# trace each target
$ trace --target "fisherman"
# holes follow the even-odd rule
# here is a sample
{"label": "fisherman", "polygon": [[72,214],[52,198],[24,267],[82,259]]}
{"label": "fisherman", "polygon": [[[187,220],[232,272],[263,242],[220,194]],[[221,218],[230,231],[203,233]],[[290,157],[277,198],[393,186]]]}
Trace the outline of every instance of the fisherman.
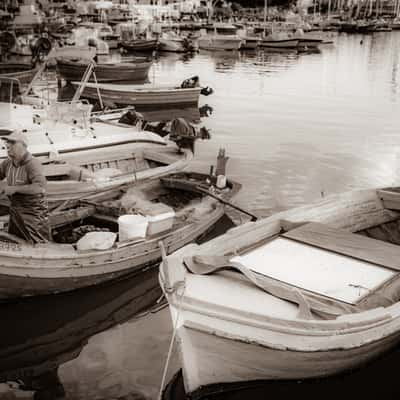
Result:
{"label": "fisherman", "polygon": [[50,237],[50,231],[47,202],[46,197],[46,179],[43,173],[41,163],[29,153],[27,149],[28,143],[27,136],[18,130],[14,130],[10,135],[1,138],[6,141],[8,158],[0,164],[0,180],[5,179],[5,184],[2,188],[1,193],[6,194],[10,200],[9,215],[10,213],[8,232],[21,238],[31,243],[43,243],[49,241]]}

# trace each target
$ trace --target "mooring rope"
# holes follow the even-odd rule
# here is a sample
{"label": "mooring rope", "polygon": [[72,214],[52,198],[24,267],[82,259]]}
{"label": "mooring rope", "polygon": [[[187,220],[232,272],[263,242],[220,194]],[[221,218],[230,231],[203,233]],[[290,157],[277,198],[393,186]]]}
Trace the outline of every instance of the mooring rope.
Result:
{"label": "mooring rope", "polygon": [[[182,293],[181,293],[177,309],[177,314],[174,323],[173,330],[169,346],[169,348],[166,361],[163,372],[160,388],[158,398],[158,400],[161,400],[164,387],[172,353],[175,341],[175,340],[178,324],[179,319],[182,307],[183,297],[184,297],[185,287],[184,283],[182,281]],[[177,290],[179,288],[176,288],[176,292]]]}

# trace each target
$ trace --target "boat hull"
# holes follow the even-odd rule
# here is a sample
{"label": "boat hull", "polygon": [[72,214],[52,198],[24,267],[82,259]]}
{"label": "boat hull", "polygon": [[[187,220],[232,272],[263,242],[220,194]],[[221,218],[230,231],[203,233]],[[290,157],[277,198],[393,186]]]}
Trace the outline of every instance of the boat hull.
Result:
{"label": "boat hull", "polygon": [[[127,87],[125,91],[124,87],[118,88],[114,84],[111,88],[104,85],[99,85],[100,92],[103,100],[108,102],[112,102],[116,104],[140,106],[151,106],[160,105],[164,106],[181,105],[188,105],[197,104],[198,102],[201,89],[199,87],[191,88],[161,88],[137,89]],[[87,85],[84,90],[82,96],[91,99],[98,99],[98,93],[95,85],[91,86]]]}
{"label": "boat hull", "polygon": [[[146,62],[113,64],[97,64],[94,71],[95,71],[97,82],[120,82],[124,81],[126,82],[145,81],[148,77],[149,70],[152,64],[152,61],[144,61]],[[68,81],[80,81],[86,70],[87,64],[83,62],[79,62],[62,59],[57,59],[57,71],[58,75]],[[94,78],[92,74],[90,81],[94,82]]]}
{"label": "boat hull", "polygon": [[318,48],[320,44],[324,43],[322,39],[304,38],[300,38],[302,39],[299,39],[298,47],[309,48]]}
{"label": "boat hull", "polygon": [[255,49],[259,46],[260,40],[261,39],[258,39],[244,38],[243,43],[242,41],[241,49]]}
{"label": "boat hull", "polygon": [[330,376],[359,367],[376,358],[398,345],[400,341],[400,334],[392,335],[381,340],[355,348],[316,352],[301,352],[288,350],[280,350],[242,341],[201,332],[200,330],[183,327],[178,333],[182,354],[185,388],[187,393],[192,392],[202,386],[218,383],[226,383],[255,380],[284,380],[303,379]]}
{"label": "boat hull", "polygon": [[157,50],[158,46],[158,40],[154,39],[156,40],[139,40],[125,41],[121,42],[121,45],[125,50],[130,51],[142,51],[140,52],[149,51],[153,51]]}
{"label": "boat hull", "polygon": [[[174,232],[161,236],[149,241],[132,245],[125,249],[114,250],[114,253],[123,253],[125,257],[116,261],[109,260],[97,265],[89,265],[78,267],[60,268],[55,260],[53,265],[48,262],[44,265],[38,265],[29,272],[12,267],[3,267],[0,273],[0,299],[5,300],[15,298],[36,296],[64,292],[95,285],[105,282],[114,280],[139,270],[146,266],[154,265],[161,260],[161,252],[159,243],[161,239],[170,253],[192,242],[207,232],[224,214],[224,206],[218,205],[213,213],[194,226],[184,228]],[[8,244],[10,248],[14,248],[16,252],[20,251],[18,245]],[[85,261],[90,263],[90,257]],[[9,274],[4,270],[10,270]],[[115,256],[109,258],[119,258]]]}
{"label": "boat hull", "polygon": [[271,48],[283,48],[288,49],[297,48],[299,43],[298,39],[278,40],[268,40],[262,39],[259,45],[262,47]]}

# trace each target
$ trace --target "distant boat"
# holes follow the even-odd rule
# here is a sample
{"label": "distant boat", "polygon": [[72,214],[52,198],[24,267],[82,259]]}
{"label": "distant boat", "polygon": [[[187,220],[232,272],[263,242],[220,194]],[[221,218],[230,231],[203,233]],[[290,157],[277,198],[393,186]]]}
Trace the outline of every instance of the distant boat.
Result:
{"label": "distant boat", "polygon": [[261,39],[261,41],[259,45],[261,47],[272,48],[293,49],[297,48],[299,44],[299,39],[294,38],[278,39],[271,36],[267,36],[267,37]]}
{"label": "distant boat", "polygon": [[400,231],[399,227],[400,189],[377,190],[373,189],[350,192],[329,197],[313,204],[277,213],[265,219],[242,225],[211,241],[201,245],[192,244],[165,258],[160,267],[160,280],[168,301],[182,359],[186,394],[211,384],[263,380],[299,380],[329,376],[356,368],[377,358],[400,343]]}
{"label": "distant boat", "polygon": [[157,50],[159,44],[158,39],[136,39],[132,40],[126,41],[121,41],[121,47],[128,51],[142,51],[140,52],[147,51],[153,51]]}
{"label": "distant boat", "polygon": [[173,31],[163,33],[159,39],[159,50],[169,52],[176,52],[180,53],[196,51],[198,50],[198,45],[196,41],[188,37],[182,37],[174,33]]}
{"label": "distant boat", "polygon": [[236,35],[225,35],[215,34],[213,35],[207,35],[201,36],[197,39],[198,43],[200,49],[209,50],[239,50],[241,46],[243,39]]}
{"label": "distant boat", "polygon": [[[123,81],[128,82],[141,81],[145,81],[148,77],[149,70],[153,63],[153,61],[143,57],[139,57],[134,60],[135,61],[115,63],[97,63],[94,70],[95,71],[97,82],[112,82]],[[57,60],[57,73],[67,81],[80,81],[82,78],[87,68],[88,62],[89,61],[77,59],[59,58]],[[94,81],[94,77],[93,74],[89,80]]]}
{"label": "distant boat", "polygon": [[[117,84],[103,84],[87,83],[82,94],[83,97],[97,100],[99,96],[98,91],[104,101],[111,102],[115,104],[141,106],[150,106],[161,105],[161,106],[182,104],[181,105],[197,104],[198,102],[200,93],[202,89],[198,87],[183,88],[178,85],[165,85],[145,84],[139,85]],[[79,82],[72,82],[75,87],[79,86]]]}

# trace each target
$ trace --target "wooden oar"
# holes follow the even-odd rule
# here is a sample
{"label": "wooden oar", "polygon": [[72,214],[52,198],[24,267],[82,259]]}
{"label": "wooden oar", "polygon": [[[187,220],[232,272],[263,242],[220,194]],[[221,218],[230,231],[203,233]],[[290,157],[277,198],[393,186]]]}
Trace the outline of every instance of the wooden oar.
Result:
{"label": "wooden oar", "polygon": [[223,204],[231,207],[251,217],[251,221],[255,221],[259,218],[257,216],[253,214],[246,210],[245,210],[218,196],[208,190],[196,185],[196,190],[209,196],[217,200]]}

